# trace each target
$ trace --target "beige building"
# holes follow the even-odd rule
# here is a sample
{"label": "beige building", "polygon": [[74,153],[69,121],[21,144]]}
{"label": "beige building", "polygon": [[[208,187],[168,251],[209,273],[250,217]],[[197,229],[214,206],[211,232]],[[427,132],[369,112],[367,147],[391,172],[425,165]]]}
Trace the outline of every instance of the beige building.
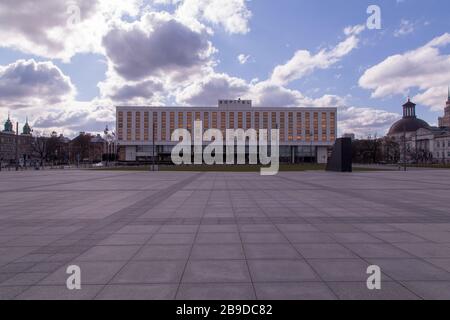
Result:
{"label": "beige building", "polygon": [[450,90],[449,95],[446,105],[444,117],[439,118],[439,127],[430,126],[424,121],[417,118],[415,109],[416,105],[409,100],[403,107],[403,118],[394,124],[390,130],[388,136],[394,139],[400,145],[400,156],[401,160],[430,163],[450,163]]}
{"label": "beige building", "polygon": [[295,162],[312,161],[327,163],[329,148],[333,146],[336,139],[337,129],[337,108],[301,108],[253,107],[251,100],[220,100],[217,107],[146,107],[120,106],[116,108],[117,117],[116,128],[119,150],[119,160],[129,162],[151,162],[155,157],[158,161],[169,162],[171,151],[178,142],[171,142],[171,134],[177,129],[183,128],[192,132],[195,120],[201,120],[205,131],[209,129],[218,129],[225,133],[227,129],[273,129],[278,128],[280,132],[280,161],[290,163]]}
{"label": "beige building", "polygon": [[450,128],[450,88],[449,86],[448,95],[448,100],[447,98],[446,106],[444,112],[444,116],[439,118],[438,123],[439,121],[439,127],[446,127]]}

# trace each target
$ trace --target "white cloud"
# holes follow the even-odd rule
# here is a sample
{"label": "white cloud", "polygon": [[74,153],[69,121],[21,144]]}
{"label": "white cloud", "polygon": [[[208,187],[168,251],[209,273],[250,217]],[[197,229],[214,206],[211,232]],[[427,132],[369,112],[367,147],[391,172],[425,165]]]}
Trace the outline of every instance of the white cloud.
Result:
{"label": "white cloud", "polygon": [[366,26],[364,25],[356,25],[354,26],[349,26],[344,29],[344,33],[346,36],[357,35],[358,35],[363,32],[366,28]]}
{"label": "white cloud", "polygon": [[[398,94],[406,95],[410,89],[417,88],[422,91],[418,96],[420,102],[434,109],[442,109],[444,105],[445,95],[443,88],[447,86],[450,82],[450,55],[442,54],[440,48],[450,45],[450,34],[446,33],[441,36],[434,39],[424,46],[408,52],[391,56],[380,63],[368,69],[359,80],[359,85],[363,88],[373,90],[372,97],[376,98],[380,98],[391,95]],[[438,91],[443,93],[441,107],[434,105],[438,102],[436,96]]]}
{"label": "white cloud", "polygon": [[252,15],[252,13],[247,8],[245,0],[173,0],[166,0],[166,2],[180,3],[175,14],[179,18],[187,22],[192,22],[196,23],[197,20],[205,22],[214,26],[219,26],[224,28],[227,32],[231,33],[244,34],[249,32],[249,21]]}
{"label": "white cloud", "polygon": [[102,53],[101,38],[108,30],[109,24],[117,20],[124,14],[133,15],[137,14],[142,0],[132,0],[128,1],[116,0],[72,0],[68,1],[54,0],[44,0],[37,2],[33,0],[1,0],[0,5],[0,46],[19,50],[23,52],[52,59],[60,59],[67,61],[77,53],[91,52]]}
{"label": "white cloud", "polygon": [[400,25],[399,29],[398,29],[394,31],[394,35],[395,37],[399,37],[407,35],[413,33],[415,29],[415,25],[411,21],[404,19],[402,19]]}
{"label": "white cloud", "polygon": [[120,23],[110,30],[103,40],[107,56],[116,72],[126,80],[141,80],[151,76],[162,76],[177,75],[191,73],[193,69],[200,69],[209,63],[209,59],[215,51],[204,33],[195,31],[166,13],[147,13],[138,21],[131,23]]}
{"label": "white cloud", "polygon": [[251,57],[250,55],[240,54],[240,56],[239,54],[237,58],[239,62],[239,63],[243,65],[247,63]]}
{"label": "white cloud", "polygon": [[70,78],[63,74],[61,70],[51,62],[37,62],[33,60],[19,60],[11,64],[4,66],[0,66],[0,106],[11,108],[47,107],[49,105],[54,105],[73,98],[76,93],[75,88],[71,82]]}
{"label": "white cloud", "polygon": [[289,60],[286,64],[277,66],[274,70],[271,79],[272,82],[280,85],[284,85],[309,75],[318,69],[326,69],[338,62],[345,56],[358,47],[359,41],[358,37],[356,35],[352,34],[343,41],[339,43],[336,47],[329,49],[324,49],[316,54],[311,54],[311,52],[306,50],[300,50],[295,53],[294,57]]}

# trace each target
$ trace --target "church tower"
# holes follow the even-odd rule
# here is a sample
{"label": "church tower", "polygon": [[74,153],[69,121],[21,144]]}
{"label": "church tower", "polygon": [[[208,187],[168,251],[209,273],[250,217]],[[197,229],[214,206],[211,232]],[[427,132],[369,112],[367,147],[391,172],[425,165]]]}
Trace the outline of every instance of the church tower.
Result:
{"label": "church tower", "polygon": [[439,118],[439,127],[445,127],[450,128],[450,87],[449,85],[448,92],[448,96],[444,113],[444,116]]}
{"label": "church tower", "polygon": [[10,115],[8,112],[8,118],[4,125],[4,131],[2,132],[6,133],[10,133],[13,134],[14,132],[13,128],[13,124],[10,119]]}

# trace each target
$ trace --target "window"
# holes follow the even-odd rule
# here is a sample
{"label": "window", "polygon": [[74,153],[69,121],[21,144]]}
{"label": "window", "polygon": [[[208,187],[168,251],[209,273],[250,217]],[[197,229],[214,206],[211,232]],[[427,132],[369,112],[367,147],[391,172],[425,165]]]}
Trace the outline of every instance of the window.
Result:
{"label": "window", "polygon": [[316,112],[314,112],[314,123],[313,121],[314,129],[314,141],[318,141],[319,139],[318,132],[319,134],[319,114]]}
{"label": "window", "polygon": [[289,112],[288,117],[288,139],[289,141],[293,141],[294,139],[294,119],[293,112]]}
{"label": "window", "polygon": [[167,117],[166,112],[162,112],[161,115],[161,141],[166,141],[167,131]]}
{"label": "window", "polygon": [[169,133],[171,137],[172,135],[175,130],[175,112],[170,112],[170,131]]}
{"label": "window", "polygon": [[325,112],[323,112],[321,117],[321,121],[322,137],[322,141],[327,141],[327,113]]}
{"label": "window", "polygon": [[221,128],[220,128],[222,132],[223,136],[225,136],[227,127],[227,116],[226,112],[221,112]]}
{"label": "window", "polygon": [[336,114],[337,113],[333,112],[331,113],[330,114],[330,140],[332,141],[336,140]]}
{"label": "window", "polygon": [[192,132],[192,126],[193,116],[192,112],[188,112],[187,115],[187,129],[191,134]]}
{"label": "window", "polygon": [[149,141],[149,112],[145,112],[144,115],[144,139],[145,141]]}
{"label": "window", "polygon": [[178,115],[178,128],[180,129],[184,128],[184,114],[183,112],[179,112]]}
{"label": "window", "polygon": [[280,132],[280,141],[284,142],[286,140],[285,133],[286,126],[285,123],[285,114],[286,113],[282,112],[280,114],[280,128],[279,126]]}
{"label": "window", "polygon": [[244,113],[240,112],[238,114],[238,129],[242,129],[244,128],[243,125],[243,114]]}
{"label": "window", "polygon": [[136,112],[135,117],[136,126],[135,131],[135,141],[140,141],[141,139],[141,112]]}
{"label": "window", "polygon": [[272,111],[271,117],[272,129],[276,129],[278,127],[277,118],[277,113],[273,112]]}
{"label": "window", "polygon": [[268,112],[264,112],[263,115],[263,129],[269,129],[268,126]]}
{"label": "window", "polygon": [[158,114],[157,112],[153,112],[153,127],[152,132],[153,130],[152,136],[152,140],[157,140],[158,128]]}
{"label": "window", "polygon": [[207,130],[208,130],[210,125],[209,116],[209,112],[205,112],[204,115],[204,129]]}
{"label": "window", "polygon": [[121,110],[119,113],[118,111],[118,138],[119,140],[123,140],[123,136],[124,120],[123,118],[124,114]]}
{"label": "window", "polygon": [[311,117],[310,112],[306,112],[305,115],[305,129],[306,141],[311,141]]}
{"label": "window", "polygon": [[235,114],[234,112],[230,112],[229,117],[229,124],[230,124],[229,128],[231,129],[235,129]]}
{"label": "window", "polygon": [[213,112],[212,115],[212,125],[213,129],[218,129],[218,114],[217,112]]}
{"label": "window", "polygon": [[127,112],[127,141],[131,141],[132,139],[132,112]]}

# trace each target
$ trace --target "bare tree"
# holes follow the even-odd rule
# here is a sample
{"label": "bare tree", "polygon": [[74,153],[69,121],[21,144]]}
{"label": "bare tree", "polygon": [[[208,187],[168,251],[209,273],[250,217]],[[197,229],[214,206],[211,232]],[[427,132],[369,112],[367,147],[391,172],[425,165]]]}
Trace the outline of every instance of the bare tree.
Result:
{"label": "bare tree", "polygon": [[43,167],[46,160],[48,156],[48,138],[47,138],[43,136],[35,136],[32,145],[32,149],[34,154],[40,161],[40,166]]}

